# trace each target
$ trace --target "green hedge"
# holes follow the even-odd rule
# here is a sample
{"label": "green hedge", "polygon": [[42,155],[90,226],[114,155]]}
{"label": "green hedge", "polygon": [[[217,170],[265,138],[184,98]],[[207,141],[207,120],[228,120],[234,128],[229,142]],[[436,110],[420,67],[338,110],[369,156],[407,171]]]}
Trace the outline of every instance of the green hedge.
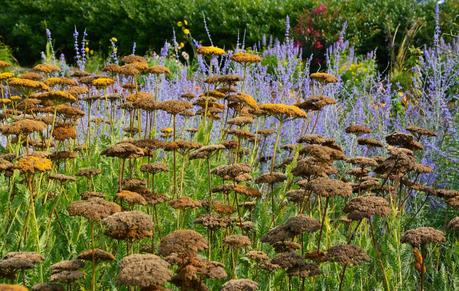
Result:
{"label": "green hedge", "polygon": [[[415,19],[422,18],[424,23],[415,40],[416,45],[431,42],[434,24],[434,0],[425,1],[421,4],[414,0],[285,0],[120,0],[0,0],[1,11],[0,16],[0,41],[12,47],[14,56],[24,64],[31,64],[39,60],[41,51],[45,48],[46,39],[45,28],[52,30],[56,52],[64,52],[68,58],[73,56],[73,32],[75,26],[81,32],[86,28],[91,49],[107,53],[109,49],[109,39],[117,36],[120,54],[130,53],[132,42],[136,41],[138,52],[143,53],[150,49],[158,50],[166,40],[172,38],[172,28],[176,29],[179,41],[184,39],[182,31],[176,24],[179,20],[187,19],[193,37],[205,43],[209,43],[204,27],[203,15],[205,15],[214,44],[224,47],[233,47],[239,34],[241,38],[246,29],[246,43],[250,45],[260,40],[263,34],[271,35],[282,38],[285,31],[285,17],[289,14],[293,27],[304,10],[309,10],[323,2],[332,10],[337,12],[337,17],[332,18],[333,23],[325,23],[323,28],[333,37],[344,21],[349,23],[348,35],[362,52],[377,48],[381,51],[387,51],[388,37],[400,23],[398,32],[402,35]],[[442,23],[445,31],[449,34],[458,34],[459,1],[446,1],[442,8]]]}

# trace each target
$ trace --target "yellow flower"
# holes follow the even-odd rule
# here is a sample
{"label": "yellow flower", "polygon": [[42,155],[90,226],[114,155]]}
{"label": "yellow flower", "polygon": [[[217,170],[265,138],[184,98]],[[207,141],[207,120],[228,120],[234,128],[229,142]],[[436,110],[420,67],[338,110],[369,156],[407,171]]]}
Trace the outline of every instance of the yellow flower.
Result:
{"label": "yellow flower", "polygon": [[94,51],[92,50],[90,50],[89,54],[92,55],[94,54]]}
{"label": "yellow flower", "polygon": [[113,79],[104,77],[100,77],[102,78],[98,78],[92,81],[92,84],[96,87],[100,88],[104,88],[109,86],[113,84],[114,84],[115,81]]}
{"label": "yellow flower", "polygon": [[14,101],[18,101],[22,99],[20,96],[14,95],[15,96],[11,96],[10,99],[10,100]]}
{"label": "yellow flower", "polygon": [[259,62],[263,59],[260,56],[253,54],[242,52],[238,52],[234,54],[233,54],[231,58],[234,61],[240,63],[254,63]]}
{"label": "yellow flower", "polygon": [[166,134],[170,133],[169,134],[173,132],[173,128],[168,127],[166,128],[161,128],[160,131],[165,134]]}
{"label": "yellow flower", "polygon": [[116,43],[118,41],[116,37],[112,37],[111,40],[112,42]]}
{"label": "yellow flower", "polygon": [[48,88],[48,86],[44,83],[43,82],[26,79],[18,78],[11,78],[9,81],[9,85],[13,87],[21,87],[33,89],[38,89],[47,90]]}
{"label": "yellow flower", "polygon": [[5,105],[11,103],[11,100],[7,98],[0,98],[0,105]]}
{"label": "yellow flower", "polygon": [[179,47],[182,48],[184,47],[184,43],[182,42],[180,42]]}
{"label": "yellow flower", "polygon": [[334,83],[338,82],[338,79],[334,76],[330,74],[322,72],[311,73],[310,78],[311,78],[324,83]]}
{"label": "yellow flower", "polygon": [[269,115],[285,117],[297,118],[300,117],[305,118],[307,117],[306,112],[305,112],[298,107],[293,105],[280,104],[276,104],[268,103],[269,104],[264,104],[259,106],[260,110],[264,112]]}
{"label": "yellow flower", "polygon": [[223,49],[213,46],[202,46],[197,49],[197,53],[203,55],[221,55],[225,54],[225,51]]}
{"label": "yellow flower", "polygon": [[185,35],[189,35],[190,34],[190,30],[185,28],[184,30],[183,28],[183,32]]}
{"label": "yellow flower", "polygon": [[87,53],[88,53],[90,49],[87,47],[85,49],[86,54]]}
{"label": "yellow flower", "polygon": [[178,27],[182,27],[183,25],[182,21],[178,21],[177,24]]}
{"label": "yellow flower", "polygon": [[5,73],[0,73],[0,80],[3,80],[11,78],[14,76],[12,73],[8,72],[3,72]]}
{"label": "yellow flower", "polygon": [[43,172],[51,170],[52,166],[52,161],[46,158],[42,158],[37,156],[27,156],[20,158],[16,165],[16,168],[23,172],[34,173],[37,171]]}
{"label": "yellow flower", "polygon": [[188,25],[188,21],[186,20],[183,21],[185,25]]}

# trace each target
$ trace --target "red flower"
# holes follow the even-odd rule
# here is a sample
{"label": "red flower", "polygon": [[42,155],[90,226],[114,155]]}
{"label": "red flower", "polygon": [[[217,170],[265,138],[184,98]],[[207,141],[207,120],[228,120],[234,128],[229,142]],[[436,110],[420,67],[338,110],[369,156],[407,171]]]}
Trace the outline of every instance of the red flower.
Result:
{"label": "red flower", "polygon": [[322,50],[324,46],[320,40],[316,40],[314,44],[314,48],[320,50],[321,48]]}

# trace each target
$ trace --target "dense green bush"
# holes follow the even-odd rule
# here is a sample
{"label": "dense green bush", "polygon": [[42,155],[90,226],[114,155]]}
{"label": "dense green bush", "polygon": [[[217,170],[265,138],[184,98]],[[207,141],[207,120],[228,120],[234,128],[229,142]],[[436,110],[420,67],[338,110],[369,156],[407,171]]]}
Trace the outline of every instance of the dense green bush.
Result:
{"label": "dense green bush", "polygon": [[[421,5],[417,0],[383,0],[379,1],[359,0],[196,0],[178,1],[174,0],[24,0],[0,0],[1,11],[0,16],[0,40],[13,48],[14,56],[26,64],[31,64],[38,60],[46,42],[45,27],[50,29],[56,42],[54,45],[57,52],[63,52],[68,56],[73,56],[73,40],[72,36],[75,26],[80,32],[87,28],[90,49],[107,53],[111,36],[118,37],[120,54],[127,54],[135,41],[140,54],[150,49],[158,50],[166,40],[172,38],[172,30],[176,29],[178,42],[185,40],[182,31],[177,25],[177,21],[186,19],[193,37],[204,43],[209,43],[203,19],[206,19],[214,44],[227,48],[234,45],[239,35],[241,42],[244,35],[247,45],[252,45],[261,39],[263,34],[282,38],[285,31],[285,18],[289,14],[292,26],[306,13],[323,2],[333,14],[317,28],[327,36],[329,41],[335,39],[344,22],[348,23],[347,35],[357,47],[359,52],[365,52],[378,48],[380,63],[386,64],[390,57],[391,40],[395,37],[395,46],[402,41],[404,35],[418,19],[422,23],[412,42],[416,46],[431,42],[434,28],[434,0],[423,1]],[[456,35],[459,30],[459,3],[455,1],[447,1],[442,6],[442,28],[446,35]]]}

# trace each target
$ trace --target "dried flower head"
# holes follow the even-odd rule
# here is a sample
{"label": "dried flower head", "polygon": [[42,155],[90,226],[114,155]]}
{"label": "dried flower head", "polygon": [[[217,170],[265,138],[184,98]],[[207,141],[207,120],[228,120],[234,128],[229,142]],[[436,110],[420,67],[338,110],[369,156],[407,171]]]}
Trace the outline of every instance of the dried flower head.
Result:
{"label": "dried flower head", "polygon": [[157,163],[153,164],[143,164],[140,169],[142,172],[152,174],[156,174],[162,172],[167,172],[168,170],[168,166],[164,164],[160,163]]}
{"label": "dried flower head", "polygon": [[449,221],[448,225],[447,225],[450,230],[454,231],[458,231],[459,229],[459,216],[457,216],[455,217]]}
{"label": "dried flower head", "polygon": [[90,261],[94,260],[95,262],[110,261],[114,261],[115,257],[109,252],[99,249],[95,248],[97,249],[90,249],[82,251],[82,252],[76,257],[81,260]]}
{"label": "dried flower head", "polygon": [[345,130],[346,133],[351,134],[359,135],[362,134],[368,134],[372,132],[372,130],[368,127],[364,125],[353,124],[353,125],[348,126]]}
{"label": "dried flower head", "polygon": [[195,219],[194,223],[203,225],[205,227],[209,229],[225,228],[226,227],[230,224],[230,220],[228,218],[224,218],[208,214],[204,214],[206,215],[202,215]]}
{"label": "dried flower head", "polygon": [[159,75],[163,74],[168,75],[171,73],[169,69],[169,68],[166,67],[162,65],[153,65],[153,66],[147,69],[147,72],[151,74]]}
{"label": "dried flower head", "polygon": [[0,126],[0,132],[1,132],[5,135],[12,135],[10,134],[17,135],[22,134],[26,135],[30,134],[34,132],[39,132],[47,128],[47,126],[44,122],[36,120],[30,119],[22,119],[12,123],[11,125],[4,125]]}
{"label": "dried flower head", "polygon": [[441,243],[445,241],[445,237],[443,232],[434,228],[430,227],[421,227],[409,230],[404,233],[401,239],[401,243],[408,243],[414,247],[419,247],[422,245],[430,243]]}
{"label": "dried flower head", "polygon": [[385,216],[389,215],[391,210],[388,202],[384,197],[369,195],[357,197],[349,201],[344,208],[344,212],[348,213],[348,217],[353,220],[360,220],[364,218],[369,218],[374,215]]}
{"label": "dried flower head", "polygon": [[174,208],[175,209],[196,208],[201,207],[202,205],[200,201],[192,199],[192,198],[185,196],[184,196],[177,199],[169,201],[170,206]]}
{"label": "dried flower head", "polygon": [[146,214],[142,212],[138,211],[125,211],[123,212],[118,212],[107,217],[103,219],[103,223],[106,227],[106,234],[111,237],[116,239],[123,240],[141,239],[145,237],[152,237],[153,224],[150,217]]}
{"label": "dried flower head", "polygon": [[189,158],[190,160],[197,159],[201,159],[210,157],[212,154],[217,152],[217,151],[225,149],[225,146],[221,144],[213,144],[211,145],[203,146],[196,150],[190,153]]}
{"label": "dried flower head", "polygon": [[378,165],[378,163],[372,158],[361,156],[356,156],[358,157],[347,158],[346,161],[354,165],[357,165],[363,167],[373,167]]}
{"label": "dried flower head", "polygon": [[305,258],[293,251],[288,251],[290,252],[285,252],[277,254],[271,261],[271,263],[278,265],[282,268],[284,269],[288,269],[300,266],[304,264],[305,262]]}
{"label": "dried flower head", "polygon": [[77,172],[76,176],[89,177],[93,177],[100,174],[102,171],[101,169],[95,168],[82,168]]}
{"label": "dried flower head", "polygon": [[70,204],[67,209],[71,216],[82,216],[92,221],[99,221],[113,214],[122,210],[118,204],[104,200],[103,198],[92,197],[86,200],[75,201]]}
{"label": "dried flower head", "polygon": [[158,104],[158,109],[162,110],[174,115],[177,114],[181,113],[192,108],[193,106],[190,102],[182,100],[167,100],[169,101],[164,101]]}
{"label": "dried flower head", "polygon": [[261,241],[266,243],[273,244],[282,241],[286,241],[292,238],[305,232],[313,232],[317,231],[320,227],[320,223],[316,220],[301,214],[294,217],[289,218],[286,222],[270,230],[269,232],[262,236]]}
{"label": "dried flower head", "polygon": [[31,290],[34,291],[64,291],[65,289],[60,284],[56,283],[38,283],[33,286]]}
{"label": "dried flower head", "polygon": [[334,246],[328,249],[326,253],[326,260],[332,262],[336,262],[342,265],[346,266],[350,266],[357,265],[370,261],[370,257],[360,248],[354,245],[348,245],[340,245]]}
{"label": "dried flower head", "polygon": [[63,175],[65,174],[54,173],[56,174],[51,174],[47,177],[51,180],[55,180],[58,181],[62,183],[68,182],[72,182],[76,181],[76,178],[73,176]]}
{"label": "dried flower head", "polygon": [[309,181],[305,186],[305,190],[309,190],[322,197],[327,197],[342,196],[344,197],[352,195],[352,184],[338,180],[327,178],[329,177],[320,177]]}
{"label": "dried flower head", "polygon": [[213,169],[212,169],[211,173],[212,173],[226,180],[237,180],[238,177],[251,172],[251,168],[249,165],[242,163],[238,163],[236,164],[219,166]]}
{"label": "dried flower head", "polygon": [[418,136],[424,136],[433,137],[438,135],[433,131],[425,128],[414,126],[410,126],[406,128],[409,131],[413,134],[417,135]]}
{"label": "dried flower head", "polygon": [[258,283],[255,282],[249,279],[231,279],[231,280],[225,283],[222,287],[221,291],[254,291],[258,289]]}
{"label": "dried flower head", "polygon": [[317,96],[311,96],[307,98],[302,102],[295,105],[302,109],[308,111],[319,111],[323,109],[325,107],[329,105],[333,105],[336,104],[336,100],[330,97],[329,97],[321,95]]}
{"label": "dried flower head", "polygon": [[286,180],[288,178],[287,177],[284,173],[278,172],[273,172],[269,173],[265,173],[259,176],[255,181],[258,184],[268,184],[272,185],[273,184],[282,182]]}
{"label": "dried flower head", "polygon": [[55,139],[55,140],[62,141],[70,139],[76,139],[76,128],[73,126],[63,125],[65,126],[61,126],[55,127],[52,134]]}
{"label": "dried flower head", "polygon": [[224,243],[233,248],[242,248],[251,245],[251,243],[250,238],[244,235],[228,235],[223,239],[223,243]]}
{"label": "dried flower head", "polygon": [[104,155],[111,157],[118,157],[124,159],[132,158],[136,158],[144,155],[144,151],[140,148],[133,144],[128,142],[122,142],[111,146],[102,152],[101,154]]}
{"label": "dried flower head", "polygon": [[159,254],[165,257],[170,256],[175,254],[180,257],[184,257],[188,258],[196,256],[198,252],[208,248],[207,242],[202,235],[193,230],[177,230],[169,234],[162,238],[160,243],[159,250]]}
{"label": "dried flower head", "polygon": [[54,273],[51,274],[50,279],[51,282],[72,283],[81,279],[85,277],[85,273],[82,272],[77,270],[78,271],[62,271]]}
{"label": "dried flower head", "polygon": [[118,277],[118,282],[124,285],[144,287],[158,287],[163,285],[172,279],[172,273],[169,269],[169,264],[158,256],[151,254],[133,254],[123,258],[120,263],[120,271]]}

